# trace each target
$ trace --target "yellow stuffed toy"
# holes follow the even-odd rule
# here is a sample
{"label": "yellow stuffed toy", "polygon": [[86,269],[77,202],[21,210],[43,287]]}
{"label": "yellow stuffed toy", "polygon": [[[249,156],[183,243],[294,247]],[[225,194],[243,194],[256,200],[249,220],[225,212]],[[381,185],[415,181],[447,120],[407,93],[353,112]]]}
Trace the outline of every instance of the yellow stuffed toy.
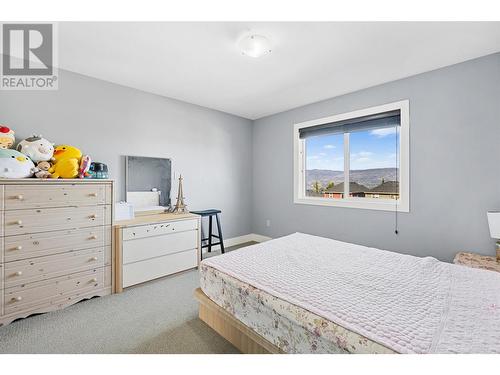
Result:
{"label": "yellow stuffed toy", "polygon": [[77,178],[79,170],[80,160],[82,156],[82,152],[78,148],[68,145],[59,145],[55,147],[53,156],[54,160],[54,164],[49,170],[50,173],[52,173],[51,178]]}

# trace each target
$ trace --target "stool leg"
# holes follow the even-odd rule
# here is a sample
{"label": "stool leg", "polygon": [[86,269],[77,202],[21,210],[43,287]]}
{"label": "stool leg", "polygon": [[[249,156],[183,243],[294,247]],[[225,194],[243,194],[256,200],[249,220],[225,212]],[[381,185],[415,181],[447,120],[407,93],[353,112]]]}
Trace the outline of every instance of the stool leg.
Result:
{"label": "stool leg", "polygon": [[[206,239],[203,226],[203,219],[202,217],[200,226],[201,228],[201,236],[202,242],[204,242],[206,242],[202,240],[205,239]],[[204,243],[202,243],[203,246]]]}
{"label": "stool leg", "polygon": [[218,233],[221,250],[221,253],[224,254],[225,252],[223,241],[223,239],[220,222],[218,213],[217,215],[216,213],[216,218]]}
{"label": "stool leg", "polygon": [[202,217],[200,221],[201,237],[200,242],[201,244],[200,259],[203,260],[203,246],[205,242],[204,240],[205,238],[203,227],[203,219]]}
{"label": "stool leg", "polygon": [[212,216],[209,216],[209,222],[208,239],[208,252],[211,252],[212,242]]}

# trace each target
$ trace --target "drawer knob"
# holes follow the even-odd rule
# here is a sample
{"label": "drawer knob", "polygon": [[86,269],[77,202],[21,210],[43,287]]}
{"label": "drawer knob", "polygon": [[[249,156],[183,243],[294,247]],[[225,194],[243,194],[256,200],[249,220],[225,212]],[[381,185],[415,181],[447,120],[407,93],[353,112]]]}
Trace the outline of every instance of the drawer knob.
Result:
{"label": "drawer knob", "polygon": [[99,259],[96,257],[92,257],[91,256],[90,261],[96,261]]}
{"label": "drawer knob", "polygon": [[93,283],[97,282],[97,278],[93,278],[88,282]]}
{"label": "drawer knob", "polygon": [[97,235],[93,235],[89,238],[92,240],[96,240],[98,238]]}
{"label": "drawer knob", "polygon": [[13,222],[15,223],[13,224],[22,225],[23,221],[21,220],[17,220]]}
{"label": "drawer knob", "polygon": [[16,296],[18,297],[14,297],[10,300],[13,302],[17,302],[22,301],[22,297],[20,296]]}
{"label": "drawer knob", "polygon": [[22,271],[18,271],[13,274],[16,276],[22,276],[23,272]]}
{"label": "drawer knob", "polygon": [[89,196],[92,197],[96,197],[99,195],[96,193],[90,193]]}
{"label": "drawer knob", "polygon": [[17,245],[19,246],[16,246],[10,249],[13,250],[22,250],[23,248],[21,245]]}
{"label": "drawer knob", "polygon": [[15,198],[18,200],[24,200],[24,196],[22,195],[17,195]]}
{"label": "drawer knob", "polygon": [[91,217],[89,218],[93,219],[97,218],[97,215],[95,214],[93,214],[89,216]]}

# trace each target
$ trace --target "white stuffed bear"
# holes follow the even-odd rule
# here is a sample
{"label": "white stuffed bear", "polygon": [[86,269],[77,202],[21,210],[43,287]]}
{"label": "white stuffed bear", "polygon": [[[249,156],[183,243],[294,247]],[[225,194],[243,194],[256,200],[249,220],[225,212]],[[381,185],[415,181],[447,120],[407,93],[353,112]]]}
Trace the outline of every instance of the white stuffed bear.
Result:
{"label": "white stuffed bear", "polygon": [[17,147],[17,151],[18,151],[26,155],[35,163],[42,161],[49,161],[53,158],[54,148],[53,144],[46,139],[41,136],[33,136],[25,139],[20,142]]}

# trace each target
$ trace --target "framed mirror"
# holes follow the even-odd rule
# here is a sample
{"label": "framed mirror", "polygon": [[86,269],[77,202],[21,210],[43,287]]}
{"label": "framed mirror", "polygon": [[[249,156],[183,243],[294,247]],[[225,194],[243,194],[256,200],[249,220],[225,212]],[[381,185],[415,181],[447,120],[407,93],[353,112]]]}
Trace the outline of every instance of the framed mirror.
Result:
{"label": "framed mirror", "polygon": [[171,202],[170,195],[171,191],[172,169],[172,164],[171,159],[165,158],[134,156],[125,156],[125,179],[126,201],[134,206],[134,210],[143,211],[162,209],[170,206]]}

